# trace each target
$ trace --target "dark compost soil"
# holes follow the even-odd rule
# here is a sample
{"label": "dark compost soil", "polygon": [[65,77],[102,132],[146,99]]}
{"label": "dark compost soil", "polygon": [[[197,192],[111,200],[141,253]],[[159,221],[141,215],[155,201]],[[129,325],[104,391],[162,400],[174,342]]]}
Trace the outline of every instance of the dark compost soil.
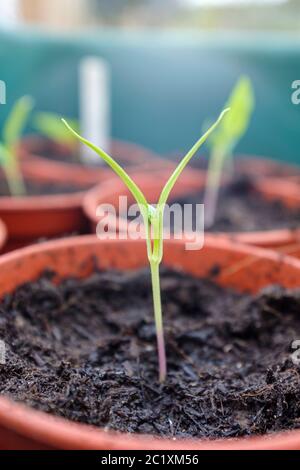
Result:
{"label": "dark compost soil", "polygon": [[[300,207],[295,209],[289,208],[284,205],[282,201],[274,199],[267,199],[256,190],[255,186],[251,180],[247,178],[240,177],[220,189],[215,222],[209,231],[216,232],[246,232],[259,231],[288,228],[292,229],[297,228],[300,224]],[[204,200],[204,191],[200,191],[172,201],[172,203],[178,203],[183,206],[185,204],[203,204]],[[196,211],[193,209],[193,227],[196,227]]]}
{"label": "dark compost soil", "polygon": [[98,271],[86,280],[66,279],[57,287],[53,284],[51,273],[45,273],[35,282],[24,285],[5,297],[0,306],[0,338],[6,342],[7,362],[0,367],[0,392],[38,409],[74,420],[120,431],[156,434],[161,436],[210,438],[244,436],[300,427],[300,366],[293,365],[291,343],[300,336],[300,290],[292,291],[277,287],[269,287],[255,296],[241,294],[219,287],[210,279],[200,280],[181,273],[162,268],[162,291],[168,361],[168,378],[165,385],[159,385],[157,378],[157,358],[149,270],[127,273]]}
{"label": "dark compost soil", "polygon": [[[55,195],[64,194],[69,194],[83,191],[90,188],[90,186],[79,186],[75,184],[71,183],[42,182],[35,181],[27,179],[25,180],[26,194],[28,196]],[[11,196],[7,182],[2,178],[0,178],[0,196]]]}

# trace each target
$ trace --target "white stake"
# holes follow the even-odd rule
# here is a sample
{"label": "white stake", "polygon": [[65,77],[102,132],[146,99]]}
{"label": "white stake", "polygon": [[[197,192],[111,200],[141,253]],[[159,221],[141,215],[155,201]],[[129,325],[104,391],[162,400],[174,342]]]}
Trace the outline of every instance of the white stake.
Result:
{"label": "white stake", "polygon": [[7,27],[15,26],[19,23],[20,17],[20,9],[19,0],[2,0],[0,5],[1,9],[0,21],[0,25],[9,26]]}
{"label": "white stake", "polygon": [[[108,63],[104,60],[97,57],[90,56],[81,60],[79,73],[80,89],[80,122],[82,135],[103,149],[109,152],[111,123],[110,122],[110,72]],[[101,162],[97,155],[85,146],[81,146],[81,158],[83,162]]]}

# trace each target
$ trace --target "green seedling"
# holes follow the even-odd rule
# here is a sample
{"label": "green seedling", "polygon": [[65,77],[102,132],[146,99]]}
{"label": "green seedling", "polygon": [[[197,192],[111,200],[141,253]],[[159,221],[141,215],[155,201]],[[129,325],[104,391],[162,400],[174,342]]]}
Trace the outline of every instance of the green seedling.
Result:
{"label": "green seedling", "polygon": [[235,148],[241,139],[247,131],[254,108],[255,102],[253,87],[249,78],[244,76],[237,82],[225,106],[230,108],[231,112],[226,115],[216,132],[212,135],[208,141],[210,148],[210,155],[204,201],[205,209],[205,227],[208,228],[214,224],[215,217],[222,172],[226,162],[229,164],[232,160],[232,155]]}
{"label": "green seedling", "polygon": [[165,206],[171,191],[183,170],[194,155],[221,121],[228,110],[224,110],[220,115],[218,119],[210,128],[195,144],[182,160],[174,171],[165,185],[160,195],[157,205],[155,206],[148,203],[143,193],[133,180],[115,160],[105,152],[81,136],[68,125],[66,121],[63,121],[68,128],[80,141],[98,154],[111,168],[121,179],[125,184],[138,204],[144,222],[146,237],[147,253],[150,266],[152,284],[154,311],[157,338],[159,373],[159,378],[160,382],[165,382],[167,371],[167,367],[163,326],[159,269],[163,256],[163,218]]}
{"label": "green seedling", "polygon": [[[44,136],[49,139],[59,144],[75,147],[78,141],[74,135],[70,133],[63,123],[62,124],[61,116],[54,113],[40,112],[35,114],[33,124],[36,130],[40,132]],[[70,126],[78,132],[80,132],[80,128],[79,123],[76,119],[72,120],[68,119]]]}
{"label": "green seedling", "polygon": [[18,156],[18,145],[22,134],[34,105],[32,98],[28,96],[24,96],[17,101],[11,111],[4,125],[2,136],[2,140],[0,143],[0,164],[6,177],[10,192],[14,196],[20,196],[26,193],[25,185],[23,179]]}

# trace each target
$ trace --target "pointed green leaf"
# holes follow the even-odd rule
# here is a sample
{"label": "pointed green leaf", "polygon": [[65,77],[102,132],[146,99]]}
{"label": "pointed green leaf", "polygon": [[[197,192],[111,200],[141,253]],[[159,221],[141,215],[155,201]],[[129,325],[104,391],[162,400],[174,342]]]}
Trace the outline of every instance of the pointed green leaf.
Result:
{"label": "pointed green leaf", "polygon": [[123,168],[110,156],[106,152],[78,134],[64,119],[62,121],[73,134],[80,141],[91,149],[99,155],[110,167],[121,179],[134,197],[138,204],[148,207],[148,204],[146,199],[142,192]]}
{"label": "pointed green leaf", "polygon": [[9,162],[10,156],[8,151],[4,145],[0,142],[0,164],[1,166],[5,165]]}
{"label": "pointed green leaf", "polygon": [[28,96],[24,96],[17,101],[11,111],[8,117],[4,126],[3,133],[3,141],[5,145],[9,148],[13,146],[18,143],[24,130],[29,117],[29,115],[33,108],[34,104],[33,99]]}
{"label": "pointed green leaf", "polygon": [[171,191],[179,177],[182,172],[191,159],[207,139],[220,123],[229,110],[228,108],[223,110],[218,119],[195,144],[182,160],[177,167],[167,182],[160,196],[159,203],[157,204],[161,205],[166,204],[168,198]]}
{"label": "pointed green leaf", "polygon": [[218,150],[219,154],[221,152],[225,154],[231,153],[240,140],[246,132],[249,126],[250,121],[255,105],[255,99],[253,87],[250,79],[243,75],[236,84],[226,104],[230,108],[231,112],[225,117],[218,129],[211,137],[209,141],[212,151]]}

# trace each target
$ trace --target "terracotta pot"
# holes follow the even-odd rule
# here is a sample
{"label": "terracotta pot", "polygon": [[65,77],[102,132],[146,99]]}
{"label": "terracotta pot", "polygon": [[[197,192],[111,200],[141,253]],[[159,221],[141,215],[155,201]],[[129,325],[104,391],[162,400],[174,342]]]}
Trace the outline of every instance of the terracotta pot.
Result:
{"label": "terracotta pot", "polygon": [[[214,441],[161,439],[149,436],[129,435],[122,433],[107,432],[97,428],[72,422],[37,411],[0,396],[0,449],[37,449],[41,448],[122,450],[127,449],[187,449],[300,449],[300,430],[265,436]],[[0,271],[6,274],[0,278],[0,295],[14,290],[18,285],[35,279],[45,268],[57,271],[58,279],[67,276],[87,277],[93,270],[95,257],[103,268],[136,269],[147,265],[145,241],[126,241],[114,240],[99,242],[93,235],[49,242],[39,245],[28,247],[0,257]],[[171,240],[165,242],[164,265],[179,268],[196,276],[206,276],[216,264],[221,267],[217,283],[239,290],[255,292],[259,289],[271,283],[277,283],[289,288],[299,287],[300,269],[300,261],[258,248],[244,246],[224,240],[220,241],[213,236],[207,236],[204,248],[198,252],[185,250],[184,242]]]}
{"label": "terracotta pot", "polygon": [[[82,201],[87,189],[85,180],[80,179],[80,175],[74,178],[66,174],[63,179],[64,183],[76,184],[81,190],[75,193],[37,196],[13,197],[0,197],[0,216],[7,228],[8,236],[8,249],[23,246],[39,238],[60,236],[67,233],[80,232],[86,228],[87,222],[82,209]],[[59,170],[46,172],[43,169],[33,168],[32,164],[25,161],[22,165],[23,176],[35,181],[47,183],[61,183],[61,175]],[[102,175],[103,180],[107,180],[108,171],[106,170]]]}
{"label": "terracotta pot", "polygon": [[[47,174],[56,173],[58,178],[62,181],[67,177],[82,181],[88,184],[94,185],[103,180],[103,170],[106,174],[107,167],[104,163],[100,168],[91,167],[83,165],[53,160],[44,156],[47,145],[51,145],[52,151],[63,157],[69,157],[73,150],[67,146],[51,143],[45,139],[38,137],[27,137],[22,143],[20,149],[21,158],[25,161],[31,160],[32,164],[32,174]],[[112,144],[111,153],[121,164],[130,168],[130,171],[135,171],[136,169],[148,171],[159,171],[164,168],[173,168],[174,166],[171,162],[162,159],[153,152],[138,145],[122,141],[113,140]]]}
{"label": "terracotta pot", "polygon": [[269,158],[257,156],[238,155],[235,161],[236,168],[238,172],[246,175],[253,178],[272,177],[270,178],[279,177],[293,177],[297,175],[300,176],[300,167],[296,165],[291,164]]}
{"label": "terracotta pot", "polygon": [[4,246],[6,242],[7,236],[7,230],[5,224],[0,219],[0,252],[2,251]]}
{"label": "terracotta pot", "polygon": [[[300,227],[295,229],[278,229],[274,230],[240,233],[236,232],[228,233],[219,233],[215,235],[220,239],[228,239],[261,247],[278,248],[293,244],[300,242]],[[86,194],[83,204],[85,213],[91,222],[92,231],[95,231],[99,219],[96,215],[96,210],[98,205],[107,203],[116,206],[121,195],[127,195],[131,203],[132,199],[124,185],[116,180],[116,182],[112,184],[94,188]],[[296,193],[295,189],[293,184],[286,180],[271,178],[257,180],[255,184],[257,191],[265,196],[266,198],[280,200],[289,207],[300,207],[300,192]],[[205,183],[205,172],[194,170],[187,170],[189,173],[183,173],[177,187],[176,184],[170,199],[201,189]],[[162,187],[162,181],[156,178],[143,174],[141,175],[135,175],[135,180],[144,192],[147,197],[155,201]],[[117,227],[119,231],[127,231],[127,221],[121,217],[117,221]],[[112,228],[115,225],[113,216],[106,218]]]}

